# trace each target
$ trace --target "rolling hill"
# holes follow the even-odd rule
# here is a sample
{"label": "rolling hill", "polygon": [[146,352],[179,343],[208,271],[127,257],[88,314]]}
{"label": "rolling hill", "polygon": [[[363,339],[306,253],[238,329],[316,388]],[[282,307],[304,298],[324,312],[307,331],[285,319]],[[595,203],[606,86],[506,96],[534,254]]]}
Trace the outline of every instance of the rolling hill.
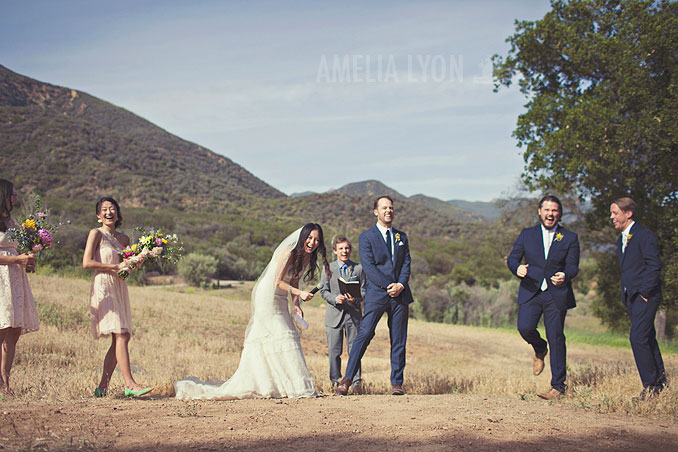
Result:
{"label": "rolling hill", "polygon": [[[129,111],[82,92],[37,81],[0,66],[0,176],[12,180],[22,194],[33,192],[43,195],[57,217],[66,223],[59,231],[59,246],[45,256],[42,263],[56,270],[66,267],[79,269],[87,231],[96,225],[93,210],[94,201],[103,195],[113,195],[121,201],[124,214],[123,232],[131,233],[134,225],[159,227],[181,234],[187,251],[215,257],[218,262],[217,275],[223,278],[252,279],[258,276],[270,257],[272,249],[287,234],[305,222],[322,223],[328,245],[335,234],[347,235],[356,244],[359,233],[375,223],[372,204],[376,195],[388,194],[396,200],[396,226],[409,233],[415,273],[423,282],[429,276],[440,275],[439,281],[505,277],[502,255],[494,237],[487,239],[488,228],[478,227],[481,218],[435,198],[419,195],[408,198],[376,180],[352,183],[331,192],[290,197],[264,182],[228,158],[175,136]],[[468,269],[474,265],[480,269],[476,275]]]}
{"label": "rolling hill", "polygon": [[376,180],[368,180],[366,181],[351,183],[345,185],[337,189],[330,191],[332,193],[337,193],[355,196],[360,195],[376,196],[387,195],[391,197],[395,200],[400,200],[408,198],[395,190]]}
{"label": "rolling hill", "polygon": [[461,221],[474,222],[480,222],[484,220],[484,217],[471,212],[467,210],[453,205],[440,199],[420,194],[409,197],[408,199],[425,206],[432,208],[438,212]]}
{"label": "rolling hill", "polygon": [[228,158],[177,137],[132,113],[82,92],[37,81],[0,66],[0,172],[23,188],[69,199],[92,199],[107,193],[125,199],[127,205],[153,207],[168,203],[177,206],[205,205],[209,203],[241,204],[254,197],[281,198],[284,194],[254,176]]}
{"label": "rolling hill", "polygon": [[488,220],[496,220],[499,216],[500,210],[494,202],[471,201],[459,200],[451,200],[445,202],[452,205],[459,209],[466,211],[484,218]]}

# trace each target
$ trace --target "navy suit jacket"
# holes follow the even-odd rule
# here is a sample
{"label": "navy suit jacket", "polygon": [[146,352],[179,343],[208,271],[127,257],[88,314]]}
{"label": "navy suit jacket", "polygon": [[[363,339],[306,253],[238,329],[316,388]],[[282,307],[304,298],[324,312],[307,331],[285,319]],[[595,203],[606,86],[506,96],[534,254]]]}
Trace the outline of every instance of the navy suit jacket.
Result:
{"label": "navy suit jacket", "polygon": [[648,300],[661,301],[662,294],[661,290],[660,273],[662,266],[659,256],[658,240],[652,231],[635,222],[630,231],[631,238],[627,243],[626,250],[622,254],[622,236],[620,235],[617,241],[617,250],[621,268],[622,298],[625,302],[625,288],[628,301],[632,301],[636,295],[641,295]]}
{"label": "navy suit jacket", "polygon": [[[404,289],[396,299],[399,302],[408,304],[413,302],[412,294],[408,283],[410,275],[410,266],[411,260],[408,241],[406,234],[393,228],[395,258],[393,262],[387,250],[385,241],[376,225],[361,234],[359,238],[359,249],[360,263],[366,276],[365,304],[373,302],[380,304],[388,303],[392,299],[385,289],[392,283],[398,282],[403,285]],[[395,240],[398,236],[400,240]]]}
{"label": "navy suit jacket", "polygon": [[[521,279],[517,302],[521,304],[527,302],[539,292],[544,279],[546,279],[548,288],[545,292],[561,310],[570,309],[576,306],[571,280],[578,274],[580,249],[577,234],[558,225],[553,240],[549,249],[548,258],[544,258],[544,250],[541,223],[533,227],[522,229],[507,260],[508,267],[515,276],[522,259],[529,265],[526,276]],[[558,272],[565,272],[565,283],[558,286],[553,285],[550,278]]]}

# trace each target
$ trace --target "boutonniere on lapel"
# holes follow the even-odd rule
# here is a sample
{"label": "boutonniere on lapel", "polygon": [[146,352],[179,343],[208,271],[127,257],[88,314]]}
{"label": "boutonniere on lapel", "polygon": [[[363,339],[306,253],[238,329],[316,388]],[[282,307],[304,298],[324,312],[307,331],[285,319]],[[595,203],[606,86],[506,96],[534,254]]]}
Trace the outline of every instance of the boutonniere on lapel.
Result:
{"label": "boutonniere on lapel", "polygon": [[628,245],[631,240],[632,236],[633,235],[629,233],[627,236],[626,245],[627,247]]}
{"label": "boutonniere on lapel", "polygon": [[403,244],[401,242],[401,237],[399,233],[396,233],[395,235],[395,239],[397,244],[399,245]]}
{"label": "boutonniere on lapel", "polygon": [[354,269],[353,265],[349,265],[348,268],[348,273],[350,276],[353,272],[353,267]]}
{"label": "boutonniere on lapel", "polygon": [[554,241],[558,242],[562,240],[564,236],[561,232],[558,232],[554,238]]}

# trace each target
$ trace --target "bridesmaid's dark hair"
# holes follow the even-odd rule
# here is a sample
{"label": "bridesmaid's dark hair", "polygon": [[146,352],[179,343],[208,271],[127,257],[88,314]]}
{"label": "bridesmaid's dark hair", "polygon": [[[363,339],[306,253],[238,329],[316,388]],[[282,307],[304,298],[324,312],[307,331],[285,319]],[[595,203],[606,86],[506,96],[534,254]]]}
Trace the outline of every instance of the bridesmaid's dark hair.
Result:
{"label": "bridesmaid's dark hair", "polygon": [[120,208],[118,203],[114,198],[105,196],[100,199],[96,204],[96,214],[99,215],[101,208],[102,204],[107,201],[114,205],[118,216],[118,219],[115,224],[116,228],[120,226],[122,222],[122,216]]}
{"label": "bridesmaid's dark hair", "polygon": [[[0,179],[0,231],[5,232],[8,228],[8,224],[10,217],[10,213],[14,206],[13,206],[11,198],[14,191],[14,185],[9,181],[4,179]],[[7,206],[9,203],[9,209]]]}
{"label": "bridesmaid's dark hair", "polygon": [[303,260],[305,253],[305,243],[312,231],[318,231],[319,237],[319,245],[311,254],[310,259],[309,268],[304,277],[305,282],[309,282],[314,280],[318,254],[322,257],[323,265],[328,278],[332,276],[329,268],[329,264],[326,258],[326,250],[324,242],[324,237],[322,229],[320,225],[316,223],[308,223],[302,227],[297,244],[291,253],[293,273],[295,278],[299,277],[303,270]]}

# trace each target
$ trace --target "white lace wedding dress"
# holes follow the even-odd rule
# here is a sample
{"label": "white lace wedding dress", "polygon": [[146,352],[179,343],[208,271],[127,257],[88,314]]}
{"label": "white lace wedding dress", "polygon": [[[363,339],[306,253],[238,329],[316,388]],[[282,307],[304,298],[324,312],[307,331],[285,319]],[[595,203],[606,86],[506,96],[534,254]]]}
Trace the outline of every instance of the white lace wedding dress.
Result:
{"label": "white lace wedding dress", "polygon": [[[308,370],[302,351],[299,336],[288,307],[288,293],[276,287],[291,252],[296,245],[301,228],[286,238],[276,249],[270,262],[258,280],[252,292],[252,316],[247,328],[241,357],[238,369],[227,382],[211,380],[205,383],[194,377],[190,377],[174,383],[177,399],[233,399],[256,398],[289,398],[312,397],[316,395],[313,380]],[[281,277],[288,284],[291,279],[291,270]]]}

